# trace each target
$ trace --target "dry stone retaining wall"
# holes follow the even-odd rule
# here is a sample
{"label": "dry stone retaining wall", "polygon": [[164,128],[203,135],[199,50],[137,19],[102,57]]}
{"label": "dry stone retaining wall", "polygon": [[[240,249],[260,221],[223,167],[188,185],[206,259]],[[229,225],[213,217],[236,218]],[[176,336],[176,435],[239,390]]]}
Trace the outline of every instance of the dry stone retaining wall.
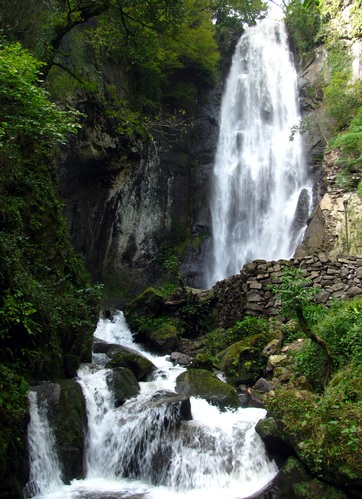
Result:
{"label": "dry stone retaining wall", "polygon": [[271,291],[268,286],[277,283],[282,273],[283,266],[293,267],[301,269],[306,278],[310,279],[313,286],[318,286],[320,291],[315,298],[316,302],[328,305],[334,299],[345,299],[354,297],[362,294],[362,257],[350,256],[339,256],[333,260],[320,253],[318,256],[313,256],[268,262],[264,260],[256,260],[244,266],[239,274],[218,282],[213,288],[217,299],[217,307],[219,314],[219,322],[221,327],[229,327],[246,315],[261,315],[270,316],[278,314],[278,307]]}

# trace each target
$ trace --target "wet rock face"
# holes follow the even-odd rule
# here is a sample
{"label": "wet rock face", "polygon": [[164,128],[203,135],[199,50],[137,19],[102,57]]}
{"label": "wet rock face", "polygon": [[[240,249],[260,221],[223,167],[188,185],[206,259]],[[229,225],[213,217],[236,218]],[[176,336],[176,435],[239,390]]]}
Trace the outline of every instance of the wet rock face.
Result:
{"label": "wet rock face", "polygon": [[[159,277],[162,269],[155,260],[161,246],[166,240],[173,241],[176,234],[188,234],[200,240],[200,226],[204,235],[208,233],[209,217],[207,200],[209,192],[208,181],[212,167],[218,132],[218,109],[220,101],[220,88],[203,94],[195,112],[195,118],[190,118],[189,125],[171,130],[171,137],[155,133],[154,143],[129,143],[124,138],[114,135],[106,119],[100,120],[95,127],[89,123],[84,127],[78,140],[73,139],[68,148],[61,153],[59,165],[62,194],[66,203],[66,213],[75,246],[84,254],[87,265],[97,278],[112,280],[130,288],[130,295],[135,294]],[[195,261],[203,258],[203,251],[199,253],[186,258],[186,273],[192,275],[192,285],[200,278]]]}

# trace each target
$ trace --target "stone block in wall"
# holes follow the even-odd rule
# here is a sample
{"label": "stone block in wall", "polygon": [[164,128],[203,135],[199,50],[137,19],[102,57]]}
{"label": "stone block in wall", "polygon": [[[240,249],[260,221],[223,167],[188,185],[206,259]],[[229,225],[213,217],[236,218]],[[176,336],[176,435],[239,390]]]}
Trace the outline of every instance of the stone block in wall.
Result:
{"label": "stone block in wall", "polygon": [[260,280],[269,278],[269,274],[265,273],[262,274],[258,273],[256,277],[255,278],[255,279]]}
{"label": "stone block in wall", "polygon": [[259,302],[263,301],[263,296],[258,293],[257,292],[253,290],[254,291],[249,291],[246,296],[248,302]]}
{"label": "stone block in wall", "polygon": [[332,293],[332,298],[339,299],[346,299],[347,297],[346,293],[342,290],[341,291],[337,291]]}
{"label": "stone block in wall", "polygon": [[330,260],[329,259],[326,254],[322,253],[321,252],[318,256],[319,261],[322,263],[326,263]]}
{"label": "stone block in wall", "polygon": [[323,290],[315,296],[315,301],[318,303],[323,304],[327,303],[328,300],[330,296],[330,294],[328,291],[324,290]]}
{"label": "stone block in wall", "polygon": [[252,289],[260,289],[262,288],[262,284],[259,282],[255,282],[257,281],[250,282],[248,281],[249,288]]}
{"label": "stone block in wall", "polygon": [[341,263],[346,264],[354,265],[356,263],[357,259],[357,257],[351,256],[345,257],[345,256],[343,257],[337,257],[337,261]]}
{"label": "stone block in wall", "polygon": [[332,285],[332,290],[335,291],[339,291],[345,288],[345,285],[342,283],[336,283]]}
{"label": "stone block in wall", "polygon": [[340,273],[341,272],[337,269],[331,267],[327,269],[327,274],[330,275],[339,275]]}
{"label": "stone block in wall", "polygon": [[352,298],[356,296],[362,295],[362,289],[361,287],[353,286],[347,290],[347,293],[346,293],[349,298]]}
{"label": "stone block in wall", "polygon": [[245,311],[248,312],[249,310],[252,311],[257,311],[261,313],[264,312],[265,308],[262,304],[255,302],[253,303],[248,303],[245,308]]}

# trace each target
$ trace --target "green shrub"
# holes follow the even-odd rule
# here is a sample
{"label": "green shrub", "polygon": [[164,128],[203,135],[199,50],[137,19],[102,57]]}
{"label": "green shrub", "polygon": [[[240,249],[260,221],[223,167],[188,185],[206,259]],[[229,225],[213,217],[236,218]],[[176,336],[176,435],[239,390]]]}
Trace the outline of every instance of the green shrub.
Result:
{"label": "green shrub", "polygon": [[251,316],[239,321],[237,321],[234,326],[226,330],[219,328],[211,332],[206,335],[205,346],[206,349],[212,356],[224,350],[231,345],[243,339],[257,334],[269,332],[269,323],[267,319]]}
{"label": "green shrub", "polygon": [[360,451],[362,447],[362,432],[360,424],[362,413],[362,364],[355,366],[347,366],[334,375],[327,387],[324,396],[318,399],[311,394],[303,396],[296,391],[285,389],[278,390],[276,397],[268,399],[267,407],[273,417],[277,419],[287,433],[302,460],[316,475],[341,487],[361,487],[362,461],[360,457]]}
{"label": "green shrub", "polygon": [[[328,344],[332,353],[333,363],[332,367],[333,373],[349,364],[358,366],[362,364],[362,298],[356,298],[349,301],[337,301],[319,317],[319,321],[314,324],[313,328]],[[307,340],[300,352],[296,354],[296,365],[300,374],[305,375],[312,384],[315,390],[322,391],[323,387],[325,374],[324,370],[326,361],[326,355],[317,345]]]}

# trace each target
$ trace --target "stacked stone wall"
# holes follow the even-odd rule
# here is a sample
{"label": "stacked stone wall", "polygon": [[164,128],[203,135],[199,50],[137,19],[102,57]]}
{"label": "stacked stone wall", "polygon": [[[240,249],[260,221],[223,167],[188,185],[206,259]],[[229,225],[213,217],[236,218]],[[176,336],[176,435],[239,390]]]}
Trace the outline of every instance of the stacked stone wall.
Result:
{"label": "stacked stone wall", "polygon": [[362,294],[362,257],[350,256],[339,256],[333,260],[320,253],[318,256],[313,256],[275,261],[256,260],[244,266],[239,274],[218,282],[214,287],[217,304],[219,323],[221,327],[229,327],[247,315],[259,315],[272,316],[278,314],[278,305],[269,287],[272,284],[278,284],[284,267],[293,267],[301,269],[305,277],[311,281],[311,285],[321,289],[315,297],[315,302],[329,305],[335,299],[348,299]]}

